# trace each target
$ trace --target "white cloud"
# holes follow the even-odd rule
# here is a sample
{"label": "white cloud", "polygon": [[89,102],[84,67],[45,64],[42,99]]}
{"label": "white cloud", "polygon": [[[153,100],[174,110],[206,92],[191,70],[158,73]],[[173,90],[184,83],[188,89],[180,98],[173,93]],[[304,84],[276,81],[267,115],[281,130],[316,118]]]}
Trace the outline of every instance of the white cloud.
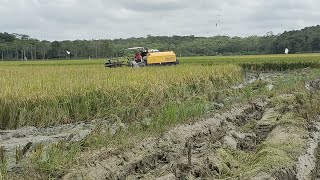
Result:
{"label": "white cloud", "polygon": [[27,34],[34,38],[53,40],[76,39],[89,39],[120,38],[146,36],[147,34],[156,35],[188,35],[192,34],[200,36],[211,36],[219,34],[243,36],[254,35],[262,35],[269,31],[274,31],[276,34],[286,30],[298,29],[308,26],[317,25],[320,14],[317,9],[320,2],[313,0],[248,0],[244,1],[234,0],[226,0],[222,1],[218,0],[159,0],[155,1],[147,0],[89,0],[0,0],[0,31],[12,32]]}

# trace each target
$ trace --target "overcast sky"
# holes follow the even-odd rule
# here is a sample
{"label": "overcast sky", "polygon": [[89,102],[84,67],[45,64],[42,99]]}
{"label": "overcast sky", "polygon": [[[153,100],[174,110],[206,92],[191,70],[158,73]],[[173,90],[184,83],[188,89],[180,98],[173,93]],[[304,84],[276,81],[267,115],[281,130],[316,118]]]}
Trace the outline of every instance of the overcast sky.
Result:
{"label": "overcast sky", "polygon": [[52,40],[97,39],[107,39],[137,37],[144,37],[149,34],[154,35],[185,35],[208,36],[223,35],[238,36],[263,35],[272,30],[276,34],[288,30],[299,29],[309,26],[320,24],[319,0],[0,0],[0,32],[19,33],[29,35],[34,38]]}

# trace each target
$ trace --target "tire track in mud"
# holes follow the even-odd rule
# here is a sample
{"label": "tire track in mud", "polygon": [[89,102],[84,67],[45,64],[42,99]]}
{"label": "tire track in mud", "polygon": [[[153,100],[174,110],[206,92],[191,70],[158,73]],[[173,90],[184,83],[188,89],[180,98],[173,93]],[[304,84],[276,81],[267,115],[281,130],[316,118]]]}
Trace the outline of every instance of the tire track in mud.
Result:
{"label": "tire track in mud", "polygon": [[316,179],[319,180],[320,178],[320,149],[319,145],[320,147],[320,141],[317,145],[317,148],[315,152],[316,154],[315,167],[315,171],[314,169],[312,179]]}
{"label": "tire track in mud", "polygon": [[[214,151],[223,145],[221,142],[232,146],[232,140],[228,140],[227,134],[232,134],[237,137],[237,133],[231,131],[235,126],[239,126],[245,124],[249,120],[253,119],[257,120],[261,119],[265,109],[268,104],[266,100],[260,100],[252,103],[235,107],[224,113],[216,115],[212,118],[191,124],[181,125],[171,130],[159,138],[152,138],[146,139],[132,149],[122,152],[116,151],[103,152],[91,157],[87,165],[72,171],[63,179],[73,179],[77,178],[82,179],[156,179],[184,179],[189,177],[196,178],[208,178],[218,171],[215,164]],[[188,149],[191,149],[191,166],[188,162]],[[245,142],[246,135],[238,134],[240,139],[242,135]],[[236,149],[239,143],[235,142]],[[188,143],[191,139],[191,145]],[[243,148],[246,146],[242,143]]]}
{"label": "tire track in mud", "polygon": [[[299,160],[297,166],[297,178],[300,180],[307,180],[320,179],[320,124],[319,120],[320,116],[319,115],[318,120],[315,119],[308,124],[309,137],[308,139],[307,148],[304,154],[302,154],[299,158]],[[315,80],[307,82],[305,82],[305,89],[312,93],[316,93],[315,92],[320,90],[320,79],[315,79]]]}
{"label": "tire track in mud", "polygon": [[297,179],[300,180],[306,180],[319,179],[320,177],[320,151],[319,147],[320,139],[320,123],[317,122],[313,123],[313,122],[309,124],[309,137],[307,141],[307,148],[305,151],[305,153],[300,156],[296,167],[297,171]]}

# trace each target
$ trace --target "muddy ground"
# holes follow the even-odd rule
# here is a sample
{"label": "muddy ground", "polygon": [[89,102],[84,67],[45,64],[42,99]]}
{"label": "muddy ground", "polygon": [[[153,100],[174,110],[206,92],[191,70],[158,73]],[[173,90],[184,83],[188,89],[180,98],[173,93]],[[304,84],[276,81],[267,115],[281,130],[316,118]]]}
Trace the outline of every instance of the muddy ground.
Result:
{"label": "muddy ground", "polygon": [[104,120],[96,120],[89,122],[81,122],[73,124],[62,125],[53,127],[43,128],[29,127],[25,127],[14,130],[0,130],[0,146],[4,151],[7,158],[7,166],[10,171],[19,171],[21,167],[20,162],[17,162],[17,150],[22,152],[21,153],[22,158],[29,157],[34,150],[40,144],[45,147],[47,147],[52,144],[55,144],[60,142],[64,142],[68,144],[77,142],[81,142],[85,140],[92,132],[98,126],[101,128],[108,128],[112,134],[116,133],[120,128],[127,128],[123,123],[115,123],[111,124]]}
{"label": "muddy ground", "polygon": [[134,148],[120,152],[116,150],[106,150],[98,153],[92,156],[87,160],[88,164],[73,172],[65,176],[64,179],[160,179],[209,178],[210,173],[214,174],[220,171],[215,158],[214,151],[222,146],[226,146],[235,149],[240,146],[255,140],[254,134],[243,134],[233,130],[236,124],[242,124],[251,119],[260,119],[267,103],[260,101],[252,104],[234,108],[230,111],[196,123],[183,125],[176,127],[159,138],[154,138],[146,139]]}
{"label": "muddy ground", "polygon": [[[294,179],[304,180],[320,178],[320,149],[318,145],[320,141],[320,124],[315,121],[311,122],[293,115],[294,105],[289,104],[285,107],[274,104],[274,99],[291,102],[295,95],[289,94],[284,94],[277,97],[269,98],[259,98],[249,103],[233,105],[231,109],[225,112],[215,114],[210,118],[190,124],[180,125],[156,138],[147,138],[129,149],[103,149],[86,153],[78,166],[71,170],[61,179],[155,179],[159,180],[182,179]],[[11,172],[19,171],[20,165],[16,161],[16,153],[17,147],[21,150],[24,156],[28,156],[34,147],[40,143],[46,146],[63,140],[69,143],[83,141],[97,125],[105,124],[114,133],[125,124],[109,124],[99,120],[88,123],[79,123],[47,128],[24,127],[20,129],[0,131],[0,145],[9,158],[8,167]],[[274,85],[273,78],[286,76],[282,73],[248,73],[245,77],[244,83],[231,87],[235,89],[240,89],[259,80],[266,82],[266,88],[271,91]],[[320,89],[320,81],[306,82],[306,89],[313,91]]]}
{"label": "muddy ground", "polygon": [[[86,163],[76,169],[74,169],[62,179],[155,179],[159,180],[174,179],[281,179],[313,179],[317,166],[317,154],[319,138],[319,124],[315,123],[306,128],[301,123],[302,119],[296,118],[288,112],[284,113],[280,112],[276,107],[272,106],[269,99],[260,99],[251,103],[232,108],[231,110],[208,119],[192,124],[181,125],[164,134],[158,138],[152,138],[146,139],[131,149],[122,151],[115,149],[107,149],[93,153],[86,159]],[[237,151],[245,152],[257,158],[257,162],[247,165],[256,167],[250,167],[252,172],[240,172],[243,170],[249,170],[242,166],[248,162],[238,161],[231,153]],[[266,144],[271,143],[278,145],[284,144],[294,139],[295,149],[282,150],[288,145],[279,148],[275,147],[269,148]],[[278,164],[268,160],[264,161],[263,158],[273,158],[273,156],[289,163],[277,166]],[[254,120],[255,126],[248,133],[240,130]],[[274,150],[275,154],[267,154],[266,150]],[[269,165],[266,163],[271,163],[269,169],[263,167]],[[291,97],[291,95],[286,95],[285,97]],[[295,127],[302,125],[300,128]],[[258,161],[261,156],[262,160]],[[258,167],[260,163],[262,166]]]}

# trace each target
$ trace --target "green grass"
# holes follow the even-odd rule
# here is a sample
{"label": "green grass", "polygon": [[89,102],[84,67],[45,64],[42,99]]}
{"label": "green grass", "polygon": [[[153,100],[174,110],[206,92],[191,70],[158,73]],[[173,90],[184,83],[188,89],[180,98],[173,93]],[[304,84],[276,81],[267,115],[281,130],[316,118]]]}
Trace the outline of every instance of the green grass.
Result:
{"label": "green grass", "polygon": [[6,154],[5,156],[5,151],[4,147],[0,147],[0,180],[9,178],[6,176],[8,176],[7,173],[8,175],[7,169],[8,171],[7,166],[8,164]]}
{"label": "green grass", "polygon": [[75,162],[76,155],[80,153],[81,147],[80,149],[80,144],[76,143],[71,145],[68,145],[63,142],[58,142],[60,143],[50,145],[46,150],[44,150],[42,145],[38,145],[38,146],[35,151],[36,152],[32,154],[31,161],[32,165],[34,165],[37,170],[43,174],[44,174],[50,179],[61,178],[73,164],[71,164]]}
{"label": "green grass", "polygon": [[146,137],[155,136],[162,133],[166,131],[171,127],[175,126],[175,125],[187,122],[194,118],[200,117],[207,114],[207,102],[203,101],[187,101],[189,102],[173,103],[168,103],[158,115],[149,119],[149,123],[139,122],[134,122],[128,125],[128,130],[120,130],[115,134],[111,134],[111,132],[104,129],[96,129],[92,135],[85,142],[84,147],[98,148],[101,147],[111,147],[115,146],[119,148],[124,147],[128,147],[132,146],[135,142],[140,140]]}

